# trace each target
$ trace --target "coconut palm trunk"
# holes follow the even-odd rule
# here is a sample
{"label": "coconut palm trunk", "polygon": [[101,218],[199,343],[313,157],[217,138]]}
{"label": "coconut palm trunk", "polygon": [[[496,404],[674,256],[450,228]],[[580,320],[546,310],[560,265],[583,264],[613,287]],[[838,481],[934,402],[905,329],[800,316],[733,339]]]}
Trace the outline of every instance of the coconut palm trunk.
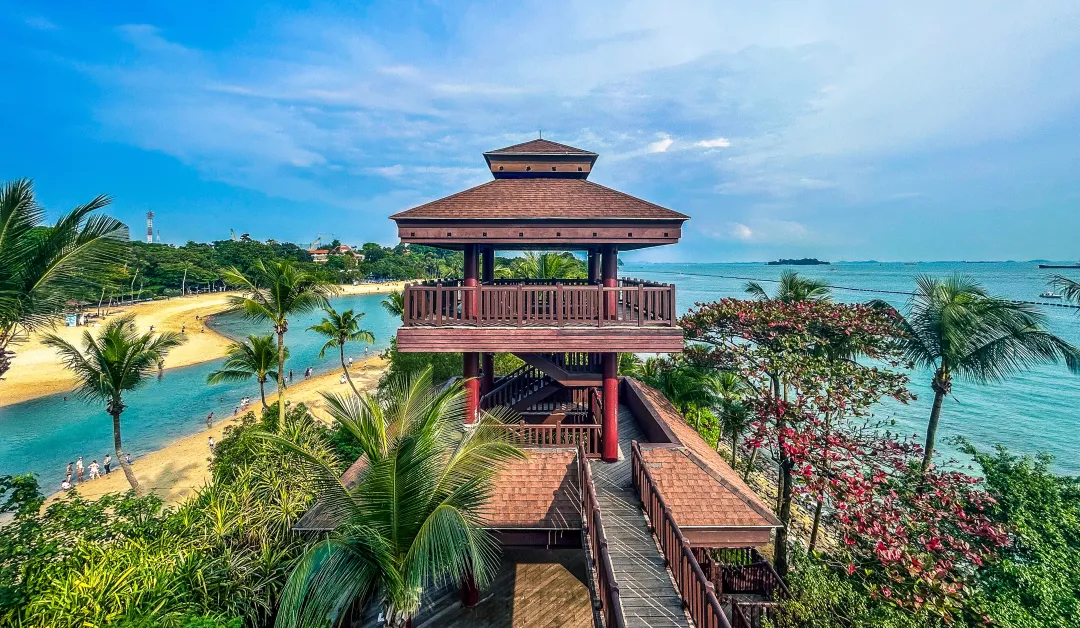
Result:
{"label": "coconut palm trunk", "polygon": [[268,379],[264,376],[259,378],[258,380],[260,392],[261,403],[264,410],[268,409],[268,405],[266,401],[265,390],[265,384]]}
{"label": "coconut palm trunk", "polygon": [[935,374],[932,384],[932,388],[935,394],[930,417],[927,427],[924,446],[924,456],[921,467],[924,473],[928,470],[931,463],[940,416],[944,398],[951,392],[951,378],[944,362]]}
{"label": "coconut palm trunk", "polygon": [[346,363],[344,353],[344,343],[339,346],[339,355],[341,364],[347,381],[354,394],[359,396],[360,394],[355,385],[351,377],[351,374]]}
{"label": "coconut palm trunk", "polygon": [[279,426],[283,426],[285,421],[285,384],[284,380],[285,374],[284,368],[285,358],[285,343],[284,338],[288,328],[287,320],[283,319],[275,326],[275,331],[277,335],[278,353],[278,370],[277,374],[278,394],[278,404]]}
{"label": "coconut palm trunk", "polygon": [[120,465],[129,484],[137,495],[141,495],[141,490],[140,485],[130,463],[128,463],[124,454],[122,445],[121,422],[121,416],[124,406],[120,399],[115,399],[110,404],[108,412],[112,418],[113,436],[113,443],[117,461]]}

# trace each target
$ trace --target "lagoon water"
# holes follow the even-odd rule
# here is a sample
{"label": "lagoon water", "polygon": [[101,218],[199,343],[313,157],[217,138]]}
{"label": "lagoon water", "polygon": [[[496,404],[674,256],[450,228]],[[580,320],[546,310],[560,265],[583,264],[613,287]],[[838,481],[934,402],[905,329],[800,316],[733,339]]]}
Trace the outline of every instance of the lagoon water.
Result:
{"label": "lagoon water", "polygon": [[[111,420],[100,403],[89,404],[71,395],[58,394],[0,408],[0,475],[32,472],[38,474],[43,491],[50,492],[62,481],[66,464],[82,454],[86,464],[112,450]],[[255,408],[259,407],[258,385],[255,381],[207,386],[206,376],[221,366],[223,359],[164,371],[163,376],[124,396],[127,407],[122,416],[125,449],[135,457],[160,448],[179,438],[205,429],[205,417],[210,411],[223,418],[231,415],[241,397],[251,397]],[[340,367],[337,351],[329,351],[324,361],[317,358],[325,338],[304,330],[322,319],[322,311],[293,318],[286,338],[291,354],[286,366],[300,379],[306,366],[313,366],[317,375]],[[334,307],[340,310],[350,308],[367,313],[361,325],[374,333],[376,341],[368,350],[373,355],[388,346],[399,323],[379,305],[384,295],[346,295],[334,299]],[[214,328],[231,338],[242,338],[249,334],[271,332],[269,325],[251,322],[238,315],[214,316]],[[363,346],[355,343],[346,353],[358,359],[363,357]],[[268,399],[274,387],[268,384]]]}
{"label": "lagoon water", "polygon": [[[1046,365],[1010,377],[1006,382],[985,386],[958,381],[943,410],[938,441],[944,454],[960,457],[946,439],[962,435],[982,449],[1001,444],[1018,453],[1046,452],[1055,456],[1056,471],[1080,476],[1080,376],[1070,374],[1063,365]],[[46,491],[59,483],[66,463],[81,454],[85,460],[100,459],[111,447],[111,422],[101,406],[57,395],[0,408],[0,475],[36,472]],[[258,397],[256,383],[206,386],[206,375],[220,366],[219,361],[165,371],[164,376],[129,395],[123,419],[126,449],[136,456],[203,429],[207,412],[228,417],[241,396]],[[994,294],[1018,300],[1039,301],[1050,272],[1080,272],[1039,270],[1034,263],[941,263],[856,263],[796,268],[804,276],[821,278],[838,287],[833,293],[838,301],[857,302],[880,297],[901,308],[907,297],[846,289],[911,292],[915,275],[923,273],[941,277],[957,271],[975,276]],[[619,271],[623,275],[677,284],[678,309],[683,313],[695,303],[731,296],[742,296],[746,279],[775,280],[784,268],[759,264],[658,264],[626,263]],[[899,433],[922,435],[932,399],[929,373],[913,373],[911,387],[920,397],[912,405],[883,404],[875,418],[895,421]],[[319,313],[293,319],[287,339],[292,355],[288,364],[298,376],[309,364],[319,373],[334,369],[337,359],[331,355],[319,362],[317,355],[323,340],[304,330],[320,318]],[[373,352],[386,347],[398,323],[379,306],[382,295],[362,295],[336,298],[334,306],[367,312],[363,325],[377,336]],[[1080,309],[1047,306],[1040,309],[1047,314],[1049,329],[1080,346]],[[268,328],[232,315],[216,317],[215,327],[230,337],[269,332]],[[350,353],[361,357],[363,348],[355,344]]]}

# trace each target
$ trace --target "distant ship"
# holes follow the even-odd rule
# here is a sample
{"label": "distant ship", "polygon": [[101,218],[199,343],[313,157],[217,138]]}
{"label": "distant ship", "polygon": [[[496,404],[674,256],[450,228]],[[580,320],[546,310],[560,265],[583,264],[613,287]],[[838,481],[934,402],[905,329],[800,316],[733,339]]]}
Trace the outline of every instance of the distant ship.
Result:
{"label": "distant ship", "polygon": [[1063,299],[1065,295],[1053,293],[1052,291],[1048,291],[1040,294],[1040,298],[1047,299]]}
{"label": "distant ship", "polygon": [[776,261],[770,261],[766,263],[769,265],[828,265],[831,263],[827,261],[821,261],[815,258],[803,258],[801,259],[780,259]]}
{"label": "distant ship", "polygon": [[1065,265],[1043,264],[1038,264],[1038,268],[1043,269],[1080,269],[1080,263],[1075,264]]}

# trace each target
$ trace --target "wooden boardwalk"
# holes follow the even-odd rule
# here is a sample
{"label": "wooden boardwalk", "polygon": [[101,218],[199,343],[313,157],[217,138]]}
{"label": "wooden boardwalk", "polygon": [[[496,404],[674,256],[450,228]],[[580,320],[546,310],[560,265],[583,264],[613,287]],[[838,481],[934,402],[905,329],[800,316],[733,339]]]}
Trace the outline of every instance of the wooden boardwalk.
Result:
{"label": "wooden boardwalk", "polygon": [[691,625],[683,607],[682,599],[676,590],[652,535],[649,531],[638,494],[633,487],[630,456],[630,440],[643,441],[643,436],[635,420],[627,408],[619,407],[619,418],[620,459],[614,463],[605,463],[598,460],[590,461],[605,534],[608,540],[615,578],[618,583],[627,627],[687,627]]}

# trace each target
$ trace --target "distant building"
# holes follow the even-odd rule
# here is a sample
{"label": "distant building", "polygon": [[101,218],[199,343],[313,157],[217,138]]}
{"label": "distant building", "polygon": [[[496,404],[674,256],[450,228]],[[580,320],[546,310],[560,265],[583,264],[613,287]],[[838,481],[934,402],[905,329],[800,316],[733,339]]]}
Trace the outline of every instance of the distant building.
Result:
{"label": "distant building", "polygon": [[312,249],[307,251],[311,254],[314,262],[319,263],[324,263],[327,261],[330,251],[326,249]]}
{"label": "distant building", "polygon": [[364,255],[358,252],[348,245],[342,244],[335,247],[329,251],[329,255],[344,256],[350,256],[359,262],[364,260]]}

